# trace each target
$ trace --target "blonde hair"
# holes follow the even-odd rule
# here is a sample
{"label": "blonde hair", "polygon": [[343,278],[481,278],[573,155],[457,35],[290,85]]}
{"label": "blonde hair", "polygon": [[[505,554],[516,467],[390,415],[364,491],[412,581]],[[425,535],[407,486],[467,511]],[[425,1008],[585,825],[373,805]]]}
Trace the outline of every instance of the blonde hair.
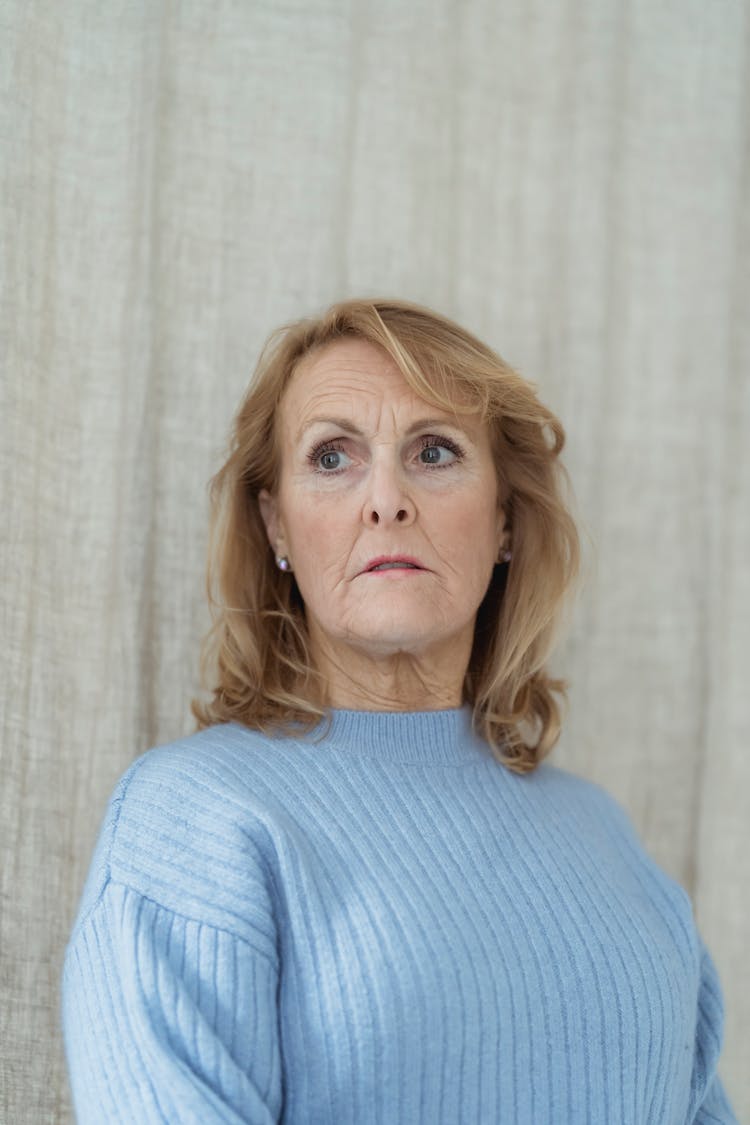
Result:
{"label": "blonde hair", "polygon": [[464,700],[473,704],[473,725],[502,763],[518,773],[529,773],[551,750],[560,734],[560,709],[555,695],[565,698],[567,682],[550,678],[545,669],[563,609],[579,571],[580,550],[577,530],[562,493],[568,477],[559,459],[566,435],[556,416],[538,400],[535,387],[485,344],[453,321],[423,306],[400,300],[352,299],[332,305],[321,317],[296,320],[274,330],[263,348],[253,378],[233,420],[228,458],[210,481],[211,509],[206,586],[213,624],[202,642],[201,683],[214,682],[210,702],[191,701],[198,728],[232,720],[267,733],[309,730],[327,716],[326,688],[311,659],[303,603],[293,576],[277,569],[259,509],[258,494],[264,488],[273,493],[278,482],[279,458],[275,420],[282,397],[301,358],[344,337],[359,337],[386,350],[416,395],[455,412],[479,411],[490,429],[499,487],[499,500],[506,512],[513,560],[497,566],[476,618],[473,648],[464,682]]}

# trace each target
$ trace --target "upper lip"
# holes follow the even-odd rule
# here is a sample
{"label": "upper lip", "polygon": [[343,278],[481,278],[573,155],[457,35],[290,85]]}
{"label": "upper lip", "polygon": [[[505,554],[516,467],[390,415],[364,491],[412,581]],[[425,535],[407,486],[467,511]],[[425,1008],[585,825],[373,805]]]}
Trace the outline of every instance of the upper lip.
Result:
{"label": "upper lip", "polygon": [[384,555],[373,558],[366,564],[361,573],[366,572],[383,563],[406,563],[421,569],[425,569],[421,563],[417,558],[411,556],[400,554],[395,555]]}

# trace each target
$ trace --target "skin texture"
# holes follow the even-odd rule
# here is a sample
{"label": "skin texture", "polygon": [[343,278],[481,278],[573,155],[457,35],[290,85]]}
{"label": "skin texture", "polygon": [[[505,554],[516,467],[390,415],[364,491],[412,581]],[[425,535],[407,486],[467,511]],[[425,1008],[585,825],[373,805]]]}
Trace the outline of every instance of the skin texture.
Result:
{"label": "skin texture", "polygon": [[[422,400],[411,389],[387,353],[362,339],[338,340],[302,360],[282,397],[277,421],[282,467],[276,496],[263,489],[258,498],[270,545],[277,556],[287,556],[304,600],[314,664],[327,676],[332,706],[362,710],[427,710],[461,706],[463,681],[471,651],[476,615],[502,548],[508,545],[487,427],[477,415],[454,415]],[[400,554],[416,559],[424,569],[362,574],[370,559]],[[348,432],[340,425],[314,419],[346,420],[359,434]],[[461,448],[459,455],[441,443],[446,439]],[[412,425],[425,419],[431,420],[410,433]],[[425,453],[425,444],[438,447]]]}

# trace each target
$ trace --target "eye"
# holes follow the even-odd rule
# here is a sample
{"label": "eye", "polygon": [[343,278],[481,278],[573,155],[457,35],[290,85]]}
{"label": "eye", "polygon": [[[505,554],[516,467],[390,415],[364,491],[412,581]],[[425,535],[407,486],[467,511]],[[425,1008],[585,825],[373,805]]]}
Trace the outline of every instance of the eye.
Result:
{"label": "eye", "polygon": [[333,470],[339,468],[342,455],[341,451],[335,450],[329,450],[320,455],[318,463],[323,470]]}
{"label": "eye", "polygon": [[433,435],[427,435],[421,439],[421,448],[419,456],[421,463],[431,468],[442,468],[447,467],[462,459],[463,453],[459,446],[450,439]]}
{"label": "eye", "polygon": [[342,458],[347,458],[341,443],[333,440],[329,440],[317,444],[310,452],[307,459],[316,472],[326,475],[333,475],[347,466],[342,463]]}

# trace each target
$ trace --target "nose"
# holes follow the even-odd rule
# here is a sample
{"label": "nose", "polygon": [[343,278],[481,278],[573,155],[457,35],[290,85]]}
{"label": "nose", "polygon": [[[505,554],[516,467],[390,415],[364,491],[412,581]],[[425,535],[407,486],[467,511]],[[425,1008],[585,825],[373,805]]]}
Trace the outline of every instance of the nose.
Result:
{"label": "nose", "polygon": [[407,483],[399,469],[384,463],[373,464],[370,476],[367,498],[363,510],[363,521],[368,527],[387,526],[392,523],[407,525],[414,521],[416,514],[416,507],[408,491]]}

